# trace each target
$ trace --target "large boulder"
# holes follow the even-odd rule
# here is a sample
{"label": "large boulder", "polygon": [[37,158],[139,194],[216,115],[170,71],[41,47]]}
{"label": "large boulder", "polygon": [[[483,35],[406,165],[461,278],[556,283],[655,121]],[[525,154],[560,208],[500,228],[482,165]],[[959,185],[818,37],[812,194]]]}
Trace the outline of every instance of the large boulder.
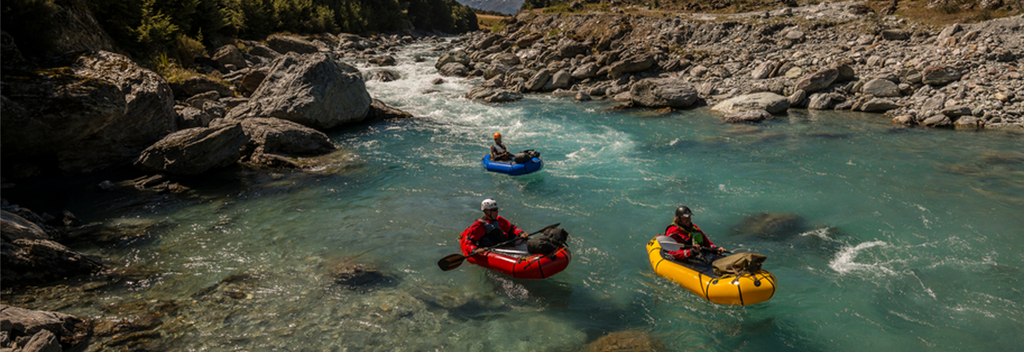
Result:
{"label": "large boulder", "polygon": [[0,247],[0,284],[7,287],[42,283],[74,276],[94,273],[104,268],[100,263],[51,240],[51,236],[44,231],[41,226],[7,210],[0,210],[0,236],[2,240]]}
{"label": "large boulder", "polygon": [[239,123],[226,123],[215,126],[194,128],[178,131],[168,136],[146,149],[136,160],[135,165],[140,168],[149,171],[164,172],[177,175],[198,175],[215,168],[228,166],[237,162],[242,155],[243,149],[248,139]]}
{"label": "large boulder", "polygon": [[442,66],[439,70],[439,74],[443,76],[450,77],[452,76],[457,77],[465,77],[469,75],[469,70],[466,66],[461,63],[457,62],[449,62]]}
{"label": "large boulder", "polygon": [[[85,333],[83,321],[76,317],[62,313],[32,310],[0,304],[0,330],[3,335],[3,351],[55,351],[70,350],[77,347],[84,341]],[[82,332],[82,336],[75,335]]]}
{"label": "large boulder", "polygon": [[274,153],[300,156],[319,155],[331,152],[338,148],[332,143],[327,135],[321,132],[290,121],[274,118],[250,118],[242,121],[241,126],[251,145],[257,146],[265,153]]}
{"label": "large boulder", "polygon": [[734,97],[721,102],[713,106],[711,110],[726,113],[726,114],[745,110],[756,109],[763,109],[772,114],[776,114],[784,112],[790,107],[789,98],[770,92],[761,92]]}
{"label": "large boulder", "polygon": [[250,101],[233,109],[228,112],[227,119],[232,120],[254,117],[274,117],[296,122],[317,129],[328,129],[362,121],[368,112],[371,100],[360,74],[345,72],[330,53],[319,53],[304,55],[290,53],[275,60],[267,76],[251,96]]}
{"label": "large boulder", "polygon": [[458,50],[449,52],[442,55],[438,60],[435,65],[435,69],[439,70],[444,66],[449,63],[456,62],[461,64],[465,66],[469,65],[470,61],[469,56],[464,50]]}
{"label": "large boulder", "polygon": [[141,67],[123,55],[102,51],[91,51],[64,57],[55,67],[29,72],[3,71],[3,93],[0,116],[0,141],[5,175],[9,177],[24,165],[33,165],[45,168],[56,168],[68,174],[88,173],[130,163],[141,150],[176,129],[177,116],[170,88],[159,75]]}
{"label": "large boulder", "polygon": [[324,133],[290,121],[274,118],[250,118],[243,120],[240,124],[249,141],[249,153],[242,160],[247,163],[261,166],[295,168],[302,168],[294,156],[312,156],[325,154],[338,149]]}
{"label": "large boulder", "polygon": [[273,35],[267,39],[267,45],[272,49],[278,53],[285,54],[292,52],[300,54],[306,54],[315,53],[319,51],[316,45],[304,39],[297,37],[285,35]]}
{"label": "large boulder", "polygon": [[684,80],[668,78],[649,78],[638,81],[631,86],[630,91],[630,99],[633,104],[641,106],[652,107],[661,107],[686,108],[694,104],[698,98],[696,88],[690,83]]}

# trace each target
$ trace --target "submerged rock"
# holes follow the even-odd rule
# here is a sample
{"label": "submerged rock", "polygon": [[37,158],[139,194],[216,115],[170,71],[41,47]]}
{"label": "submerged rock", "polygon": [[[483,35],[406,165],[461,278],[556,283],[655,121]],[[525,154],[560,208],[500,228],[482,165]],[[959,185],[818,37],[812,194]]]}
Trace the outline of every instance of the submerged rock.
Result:
{"label": "submerged rock", "polygon": [[587,345],[584,350],[588,352],[608,352],[631,351],[660,351],[664,349],[664,345],[653,336],[645,332],[634,330],[628,330],[624,331],[619,331],[610,333]]}
{"label": "submerged rock", "polygon": [[34,284],[97,272],[105,268],[99,262],[71,250],[63,245],[52,240],[39,224],[35,224],[16,214],[0,209],[0,234],[2,234],[2,252],[0,252],[0,283],[5,287]]}

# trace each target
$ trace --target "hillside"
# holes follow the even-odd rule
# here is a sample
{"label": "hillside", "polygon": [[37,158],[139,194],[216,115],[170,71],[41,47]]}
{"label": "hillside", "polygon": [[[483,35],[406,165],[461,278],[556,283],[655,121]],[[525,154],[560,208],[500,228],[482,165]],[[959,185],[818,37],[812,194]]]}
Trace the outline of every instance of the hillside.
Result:
{"label": "hillside", "polygon": [[458,2],[472,8],[487,11],[493,11],[508,14],[513,14],[519,11],[524,1],[525,0],[458,0]]}

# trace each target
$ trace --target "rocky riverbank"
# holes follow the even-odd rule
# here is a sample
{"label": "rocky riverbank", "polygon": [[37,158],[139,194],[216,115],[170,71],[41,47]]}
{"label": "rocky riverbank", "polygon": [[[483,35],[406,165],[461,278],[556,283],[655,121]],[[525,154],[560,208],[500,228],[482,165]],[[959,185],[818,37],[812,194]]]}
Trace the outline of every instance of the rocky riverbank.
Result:
{"label": "rocky riverbank", "polygon": [[491,102],[513,101],[532,91],[575,96],[577,100],[614,99],[635,107],[680,108],[718,104],[731,99],[729,107],[717,106],[725,121],[746,122],[759,121],[792,108],[875,112],[900,124],[973,130],[996,129],[1024,130],[1024,82],[1021,77],[1024,16],[1001,18],[975,24],[955,24],[936,30],[877,13],[857,1],[782,8],[772,11],[718,16],[679,14],[659,16],[627,15],[620,11],[552,14],[522,12],[498,33],[475,32],[468,38],[465,48],[440,57],[436,66],[443,75],[485,78],[485,83],[467,93],[466,97]]}

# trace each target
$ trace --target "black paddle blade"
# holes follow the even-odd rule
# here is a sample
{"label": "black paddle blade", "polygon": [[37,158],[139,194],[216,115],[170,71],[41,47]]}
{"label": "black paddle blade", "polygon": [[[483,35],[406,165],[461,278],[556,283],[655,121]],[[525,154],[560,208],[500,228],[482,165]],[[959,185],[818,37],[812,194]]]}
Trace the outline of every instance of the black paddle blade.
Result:
{"label": "black paddle blade", "polygon": [[462,263],[467,257],[457,254],[451,254],[439,260],[438,263],[439,268],[443,271],[447,271],[452,270],[459,267]]}

